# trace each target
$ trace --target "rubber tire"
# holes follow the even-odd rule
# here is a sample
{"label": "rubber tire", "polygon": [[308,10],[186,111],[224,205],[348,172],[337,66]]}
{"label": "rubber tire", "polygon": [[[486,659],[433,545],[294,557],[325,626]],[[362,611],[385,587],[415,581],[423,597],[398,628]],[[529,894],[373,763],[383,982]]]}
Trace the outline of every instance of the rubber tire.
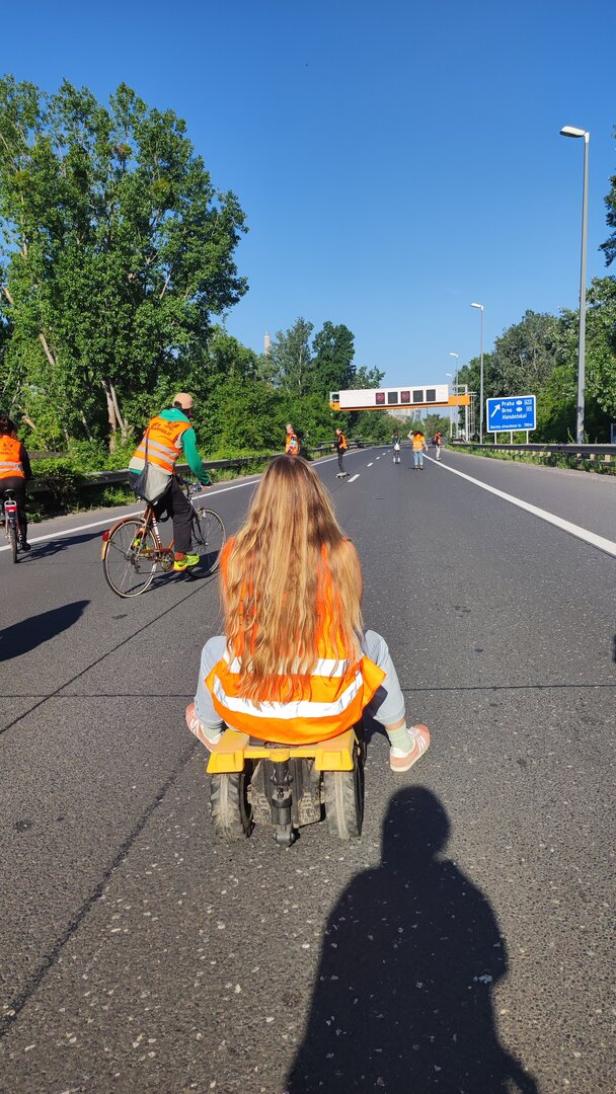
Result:
{"label": "rubber tire", "polygon": [[329,833],[333,837],[344,841],[359,838],[362,830],[364,803],[363,766],[360,757],[356,755],[354,771],[327,771],[323,773],[323,797],[326,821]]}
{"label": "rubber tire", "polygon": [[[203,557],[200,566],[200,572],[202,576],[208,576],[216,572],[219,566],[220,555],[226,542],[226,531],[224,523],[219,514],[215,511],[204,507],[201,512],[206,517],[215,525],[218,527],[221,540],[219,551],[215,559],[211,565],[206,568],[203,563]],[[203,545],[203,540],[199,518],[201,514],[199,510],[195,510],[193,515],[191,527],[193,539],[198,548]]]}
{"label": "rubber tire", "polygon": [[9,527],[9,541],[11,550],[12,562],[17,564],[18,558],[18,547],[17,530],[16,526],[13,522]]}
{"label": "rubber tire", "polygon": [[210,809],[215,833],[229,842],[237,842],[249,836],[252,829],[252,812],[247,799],[247,776],[245,772],[214,775],[210,777]]}
{"label": "rubber tire", "polygon": [[[135,536],[143,534],[143,519],[128,517],[118,521],[110,531],[103,563],[103,571],[106,583],[115,594],[122,598],[134,598],[141,595],[149,589],[156,574],[159,563],[155,562],[150,573],[142,586],[138,588],[136,592],[128,593],[121,590],[116,587],[108,570],[107,563],[114,533],[119,529],[131,524],[135,526]],[[149,529],[147,533],[148,544],[152,550],[156,550],[156,542],[152,533]]]}

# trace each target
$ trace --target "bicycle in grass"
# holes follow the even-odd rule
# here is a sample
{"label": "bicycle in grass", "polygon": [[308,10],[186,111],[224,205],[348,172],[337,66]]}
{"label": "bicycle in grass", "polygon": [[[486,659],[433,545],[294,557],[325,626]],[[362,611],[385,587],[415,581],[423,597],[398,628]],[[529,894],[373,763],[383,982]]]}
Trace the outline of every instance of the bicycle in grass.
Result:
{"label": "bicycle in grass", "polygon": [[[175,544],[163,545],[158,523],[163,519],[157,515],[158,504],[147,503],[143,514],[124,517],[103,534],[102,554],[103,572],[108,585],[116,595],[126,598],[139,596],[150,587],[157,573],[170,573],[173,569]],[[217,570],[221,551],[226,539],[224,523],[218,513],[208,507],[192,504],[191,495],[203,488],[197,483],[189,484],[178,478],[193,509],[191,532],[194,552],[200,554],[200,564],[193,569],[201,576],[211,575]]]}

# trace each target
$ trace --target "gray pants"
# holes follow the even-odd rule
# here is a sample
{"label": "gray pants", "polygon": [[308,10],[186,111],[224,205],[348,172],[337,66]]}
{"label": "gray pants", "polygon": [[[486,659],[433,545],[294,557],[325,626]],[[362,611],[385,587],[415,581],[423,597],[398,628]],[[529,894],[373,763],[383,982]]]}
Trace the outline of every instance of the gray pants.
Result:
{"label": "gray pants", "polygon": [[[385,679],[367,709],[368,713],[377,721],[385,726],[395,724],[405,717],[405,704],[394,665],[384,638],[374,631],[367,631],[362,642],[362,651],[386,673]],[[223,656],[226,646],[226,636],[214,636],[207,641],[202,650],[197,689],[195,697],[195,709],[197,716],[207,730],[219,731],[224,724],[215,709],[209,692],[205,685],[205,680],[214,666]]]}

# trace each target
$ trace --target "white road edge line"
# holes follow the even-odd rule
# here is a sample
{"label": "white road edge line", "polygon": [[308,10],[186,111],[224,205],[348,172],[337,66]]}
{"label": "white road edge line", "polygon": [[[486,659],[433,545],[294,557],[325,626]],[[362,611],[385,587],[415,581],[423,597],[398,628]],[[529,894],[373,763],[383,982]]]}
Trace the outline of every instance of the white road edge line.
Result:
{"label": "white road edge line", "polygon": [[441,461],[436,461],[431,457],[425,456],[429,461],[443,469],[458,476],[475,485],[528,512],[611,556],[616,558],[616,542],[610,540],[543,509],[498,489],[486,483],[447,465]]}
{"label": "white road edge line", "polygon": [[356,473],[355,475],[348,479],[347,480],[347,484],[349,484],[353,482],[360,477],[360,473]]}
{"label": "white road edge line", "polygon": [[[113,524],[124,517],[138,516],[143,513],[143,508],[127,513],[118,513],[110,518],[64,529],[37,537],[29,537],[29,542],[33,544],[45,542],[88,530]],[[200,500],[204,498],[212,498],[224,493],[255,484],[259,481],[261,475],[247,481],[218,489],[212,492],[207,491],[202,494],[194,495],[194,500]],[[336,460],[338,456],[333,456],[314,461],[318,466]],[[0,552],[8,551],[12,548],[8,545],[0,547]]]}

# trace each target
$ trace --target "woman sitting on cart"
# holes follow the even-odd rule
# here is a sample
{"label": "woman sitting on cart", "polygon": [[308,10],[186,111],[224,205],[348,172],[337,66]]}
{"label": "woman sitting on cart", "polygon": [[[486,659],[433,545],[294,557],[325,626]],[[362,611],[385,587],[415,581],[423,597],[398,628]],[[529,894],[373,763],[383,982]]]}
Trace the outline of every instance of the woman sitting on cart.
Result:
{"label": "woman sitting on cart", "polygon": [[430,735],[425,725],[407,727],[404,700],[385,639],[373,631],[364,632],[361,613],[362,575],[356,550],[339,528],[328,493],[312,468],[298,457],[279,456],[270,465],[254,497],[245,524],[223,549],[220,568],[225,635],[210,638],[203,648],[196,697],[185,713],[189,728],[209,750],[217,744],[226,724],[257,739],[293,745],[318,742],[339,735],[359,721],[366,706],[374,718],[384,725],[390,744],[390,767],[395,772],[407,772],[429,747]]}

